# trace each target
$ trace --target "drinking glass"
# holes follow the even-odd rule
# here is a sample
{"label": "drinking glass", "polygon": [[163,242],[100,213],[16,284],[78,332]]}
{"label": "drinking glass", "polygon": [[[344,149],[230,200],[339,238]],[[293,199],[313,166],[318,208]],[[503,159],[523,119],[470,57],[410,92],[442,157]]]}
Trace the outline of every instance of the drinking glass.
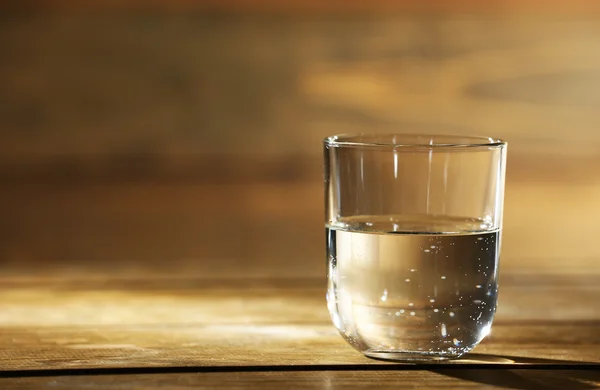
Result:
{"label": "drinking glass", "polygon": [[327,303],[333,324],[349,344],[369,357],[397,360],[439,360],[459,357],[474,348],[489,332],[496,309],[498,286],[497,282],[500,248],[507,144],[499,139],[464,136],[387,134],[383,135],[332,136],[324,140],[327,267],[328,288]]}

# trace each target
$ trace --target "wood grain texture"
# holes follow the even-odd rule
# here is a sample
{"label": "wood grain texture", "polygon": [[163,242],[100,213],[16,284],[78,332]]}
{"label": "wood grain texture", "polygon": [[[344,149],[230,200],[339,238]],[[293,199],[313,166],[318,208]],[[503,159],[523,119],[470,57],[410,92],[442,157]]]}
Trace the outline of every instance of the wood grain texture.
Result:
{"label": "wood grain texture", "polygon": [[[93,270],[101,275],[176,274],[183,271],[207,277],[222,277],[239,274],[260,277],[319,277],[324,275],[323,204],[319,169],[314,168],[315,181],[203,185],[183,182],[107,181],[101,184],[14,184],[0,187],[0,213],[3,222],[0,227],[0,263],[5,274],[17,277],[24,275],[66,275]],[[501,272],[543,274],[600,274],[600,249],[596,243],[600,185],[582,180],[566,182],[545,181],[529,182],[525,180],[508,183],[506,194]]]}
{"label": "wood grain texture", "polygon": [[[78,282],[42,279],[17,282],[4,281],[0,294],[0,367],[4,370],[33,370],[103,368],[196,367],[203,372],[215,367],[314,367],[384,365],[391,364],[366,358],[346,344],[332,326],[325,306],[323,280],[204,280],[195,278],[165,279],[83,280]],[[600,317],[597,304],[600,294],[595,277],[554,278],[513,276],[503,278],[500,306],[491,336],[465,359],[449,363],[469,366],[539,365],[600,364],[600,340],[597,333]]]}
{"label": "wood grain texture", "polygon": [[[561,273],[597,272],[600,249],[595,243],[598,230],[595,217],[600,211],[600,58],[599,25],[596,15],[444,12],[366,15],[261,15],[193,13],[129,13],[116,11],[105,13],[4,13],[0,33],[0,177],[1,263],[15,265],[17,274],[41,268],[52,273],[52,263],[69,263],[73,269],[88,261],[98,268],[131,269],[156,268],[162,263],[203,267],[206,258],[218,258],[232,270],[318,276],[322,273],[322,241],[321,138],[334,133],[396,131],[489,134],[509,140],[503,267],[524,272]],[[297,247],[296,255],[281,260],[281,249]],[[222,245],[226,236],[236,245]]]}
{"label": "wood grain texture", "polygon": [[527,389],[552,389],[566,388],[576,390],[597,388],[600,382],[597,372],[574,370],[487,370],[483,369],[471,370],[440,369],[428,371],[359,371],[273,372],[192,373],[89,376],[64,376],[45,378],[0,379],[0,385],[7,390],[92,388],[103,389],[125,388],[130,389],[152,389],[157,388],[184,389],[261,389],[277,388],[302,389],[362,389],[368,387],[375,387],[383,389],[413,389],[417,388],[430,389],[487,389],[500,388]]}
{"label": "wood grain texture", "polygon": [[375,131],[435,131],[489,134],[510,140],[512,155],[560,156],[564,158],[598,156],[599,141],[595,128],[598,121],[600,66],[597,18],[593,15],[571,17],[560,14],[537,16],[452,13],[313,17],[221,15],[194,13],[165,16],[118,12],[107,14],[4,15],[0,41],[3,46],[0,147],[3,165],[16,169],[22,164],[58,164],[90,167],[116,164],[151,169],[188,160],[193,163],[199,154],[254,154],[284,158],[290,154],[318,156],[322,137],[338,132]]}
{"label": "wood grain texture", "polygon": [[377,0],[373,1],[357,0],[333,0],[326,2],[320,2],[316,0],[310,0],[299,2],[292,0],[177,0],[170,1],[158,0],[145,1],[137,0],[118,1],[114,0],[107,1],[91,0],[80,2],[72,0],[30,0],[19,7],[26,8],[60,10],[154,10],[185,11],[200,10],[236,12],[258,12],[313,13],[332,12],[336,13],[363,12],[438,12],[442,11],[463,12],[470,12],[477,11],[501,13],[510,12],[520,12],[539,13],[541,8],[545,11],[577,13],[594,12],[599,10],[597,3],[591,0],[580,0],[572,1],[567,4],[557,0],[508,0],[481,2],[473,0],[460,0],[449,2],[441,0],[411,1]]}

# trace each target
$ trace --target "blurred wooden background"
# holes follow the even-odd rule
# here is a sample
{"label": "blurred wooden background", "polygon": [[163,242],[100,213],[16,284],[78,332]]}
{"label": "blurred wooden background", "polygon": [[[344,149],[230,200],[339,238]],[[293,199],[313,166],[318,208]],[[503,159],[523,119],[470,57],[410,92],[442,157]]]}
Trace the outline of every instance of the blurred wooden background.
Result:
{"label": "blurred wooden background", "polygon": [[259,277],[267,276],[298,277],[324,275],[321,138],[338,132],[427,131],[489,135],[509,140],[502,273],[592,273],[600,271],[597,219],[600,215],[600,21],[600,7],[594,2],[490,2],[485,5],[472,1],[450,2],[337,1],[325,6],[316,1],[98,2],[63,1],[32,1],[16,6],[1,5],[0,22],[0,258],[4,277],[25,278],[34,275],[75,276],[91,268],[100,275],[138,276],[142,274]]}

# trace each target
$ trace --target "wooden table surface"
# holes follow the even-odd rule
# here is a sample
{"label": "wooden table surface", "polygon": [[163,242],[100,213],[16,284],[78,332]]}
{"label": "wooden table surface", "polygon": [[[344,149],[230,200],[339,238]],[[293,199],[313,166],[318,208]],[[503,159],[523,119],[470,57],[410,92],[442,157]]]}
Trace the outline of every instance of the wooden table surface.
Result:
{"label": "wooden table surface", "polygon": [[241,275],[222,279],[181,276],[136,278],[96,277],[63,278],[57,277],[3,278],[0,290],[0,387],[4,389],[55,388],[206,388],[353,388],[371,384],[384,388],[488,388],[497,386],[521,389],[553,388],[584,389],[600,387],[600,320],[597,308],[600,295],[597,275],[551,276],[530,276],[504,274],[501,280],[500,306],[491,335],[469,355],[457,361],[427,365],[398,364],[366,358],[345,343],[331,324],[324,302],[324,278],[245,278]]}
{"label": "wooden table surface", "polygon": [[[208,186],[180,183],[151,184],[123,182],[96,184],[15,183],[0,187],[0,266],[0,389],[133,389],[166,387],[179,389],[298,388],[355,388],[370,385],[382,388],[450,388],[587,389],[600,387],[600,269],[593,255],[586,263],[578,261],[582,248],[572,247],[573,256],[564,256],[566,243],[547,238],[548,248],[540,246],[540,253],[549,255],[553,244],[561,245],[553,257],[531,261],[526,248],[532,238],[523,227],[509,225],[508,244],[501,261],[499,309],[490,336],[470,354],[457,361],[426,365],[400,364],[368,359],[345,343],[331,324],[325,303],[325,275],[319,185],[272,184]],[[555,221],[567,221],[568,210],[556,213]],[[582,243],[583,249],[592,248],[591,243]],[[514,206],[507,215],[518,212]]]}

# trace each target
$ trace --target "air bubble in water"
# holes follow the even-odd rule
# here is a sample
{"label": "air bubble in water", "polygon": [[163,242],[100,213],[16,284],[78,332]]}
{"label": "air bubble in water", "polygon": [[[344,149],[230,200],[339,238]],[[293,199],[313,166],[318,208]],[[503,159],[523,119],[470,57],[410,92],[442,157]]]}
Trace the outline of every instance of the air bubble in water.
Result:
{"label": "air bubble in water", "polygon": [[388,294],[388,290],[386,288],[383,293],[383,294],[380,299],[385,302],[387,299]]}

